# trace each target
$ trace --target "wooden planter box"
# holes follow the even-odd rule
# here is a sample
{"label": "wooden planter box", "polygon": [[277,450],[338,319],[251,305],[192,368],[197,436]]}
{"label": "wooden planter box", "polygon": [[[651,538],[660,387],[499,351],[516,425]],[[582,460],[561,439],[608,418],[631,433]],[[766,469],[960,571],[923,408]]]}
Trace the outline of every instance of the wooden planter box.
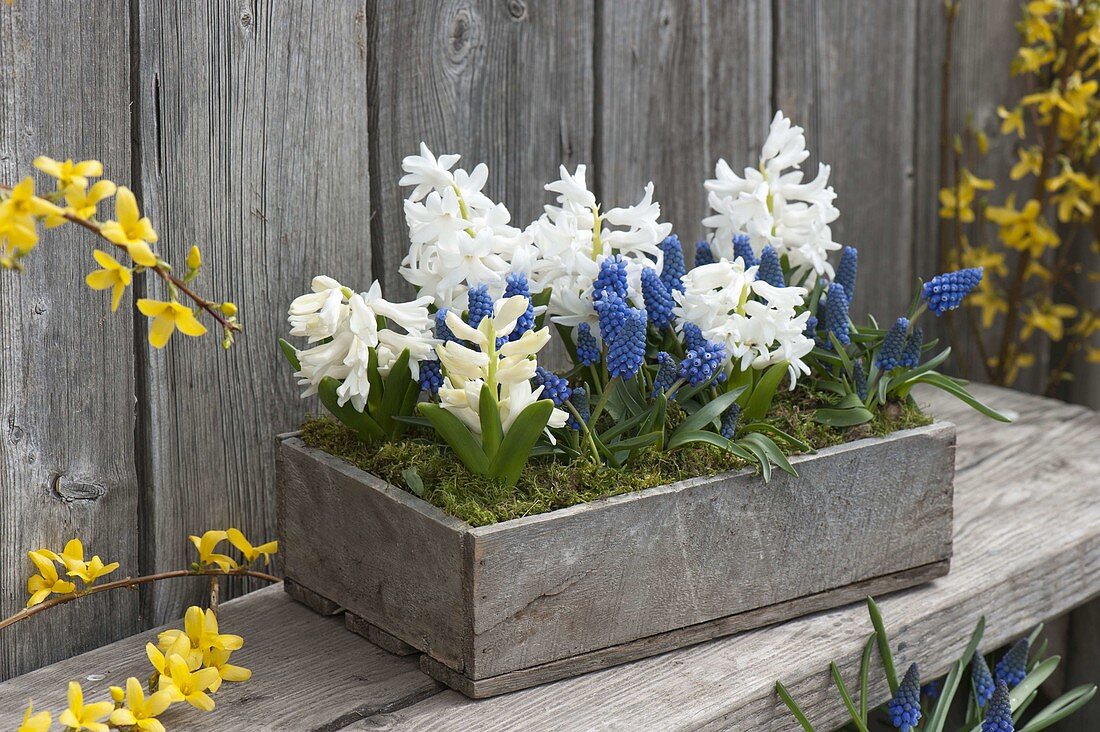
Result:
{"label": "wooden planter box", "polygon": [[917,584],[947,574],[951,552],[955,426],[940,422],[880,439],[864,439],[793,459],[799,479],[777,471],[769,485],[746,471],[690,480],[474,529],[412,495],[323,452],[308,448],[296,436],[282,436],[278,449],[278,520],[288,593],[322,612],[347,611],[347,625],[393,653],[421,652],[422,670],[470,697],[486,697],[618,664]]}

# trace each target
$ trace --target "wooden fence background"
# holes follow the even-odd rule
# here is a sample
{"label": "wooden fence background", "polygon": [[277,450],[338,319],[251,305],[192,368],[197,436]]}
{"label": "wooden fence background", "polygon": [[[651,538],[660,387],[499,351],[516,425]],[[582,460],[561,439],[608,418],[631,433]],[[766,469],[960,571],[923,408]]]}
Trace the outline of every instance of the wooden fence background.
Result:
{"label": "wooden fence background", "polygon": [[[749,164],[778,106],[806,128],[814,156],[830,163],[842,213],[835,235],[861,248],[861,302],[888,316],[904,308],[916,276],[934,268],[943,3],[912,0],[776,0],[772,2],[617,0],[390,2],[379,0],[178,3],[173,0],[98,0],[94,3],[18,0],[0,11],[0,180],[15,182],[37,154],[103,160],[109,177],[131,185],[161,234],[160,247],[177,261],[196,243],[207,253],[206,287],[238,301],[247,332],[229,354],[208,340],[178,339],[162,353],[147,347],[144,319],[125,306],[115,315],[81,281],[91,265],[88,240],[72,229],[49,234],[21,274],[0,276],[0,616],[15,612],[25,600],[26,551],[81,536],[89,549],[135,574],[189,565],[188,534],[233,525],[256,539],[274,537],[273,434],[295,427],[307,409],[275,347],[288,302],[319,272],[363,288],[377,277],[391,297],[410,294],[396,270],[407,244],[398,183],[400,159],[425,139],[436,152],[453,151],[490,166],[489,192],[507,203],[518,222],[537,216],[559,164],[590,163],[598,194],[606,203],[631,203],[649,179],[682,240],[694,241],[706,206],[701,184],[721,155],[737,167]],[[134,592],[115,592],[71,604],[0,635],[0,680],[175,617],[204,593],[199,581],[179,580]],[[957,82],[949,104],[957,124],[971,111],[1007,169],[1012,159],[996,133],[995,107],[1019,96],[1008,69],[1016,41],[1017,0],[965,3],[958,29]],[[1079,382],[1076,398],[1099,400],[1096,372]]]}

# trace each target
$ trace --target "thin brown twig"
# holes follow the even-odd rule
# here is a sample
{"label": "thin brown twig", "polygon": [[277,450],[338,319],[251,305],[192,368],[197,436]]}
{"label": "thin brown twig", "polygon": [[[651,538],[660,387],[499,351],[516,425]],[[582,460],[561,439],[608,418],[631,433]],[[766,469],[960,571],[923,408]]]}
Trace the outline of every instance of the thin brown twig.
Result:
{"label": "thin brown twig", "polygon": [[279,577],[266,573],[246,568],[237,568],[229,570],[214,569],[198,570],[191,569],[176,570],[138,577],[130,577],[94,586],[82,591],[55,596],[37,605],[25,609],[0,621],[0,630],[31,617],[52,607],[90,595],[115,589],[130,588],[157,581],[174,578],[204,576],[212,577],[227,576],[244,576],[257,578],[273,583],[283,581]]}
{"label": "thin brown twig", "polygon": [[[240,324],[228,320],[220,311],[220,304],[214,301],[207,300],[196,293],[182,280],[160,265],[147,268],[153,271],[169,285],[182,292],[198,306],[218,322],[222,329],[240,333],[242,329]],[[79,225],[95,234],[115,247],[129,253],[126,246],[112,241],[103,235],[100,224],[67,212],[62,212],[61,216],[71,222]],[[13,190],[10,186],[0,184],[0,190],[9,193]]]}

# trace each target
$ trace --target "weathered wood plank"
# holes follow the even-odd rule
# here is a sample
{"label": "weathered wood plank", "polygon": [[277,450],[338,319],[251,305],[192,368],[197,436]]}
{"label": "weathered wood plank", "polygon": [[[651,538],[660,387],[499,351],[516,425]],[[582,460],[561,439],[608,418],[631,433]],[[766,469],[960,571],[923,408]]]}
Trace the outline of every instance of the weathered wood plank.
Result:
{"label": "weathered wood plank", "polygon": [[[58,550],[70,539],[79,535],[87,550],[136,571],[139,541],[133,525],[138,508],[138,483],[134,460],[133,303],[128,297],[115,315],[110,312],[108,296],[85,288],[83,274],[96,268],[91,252],[94,242],[88,233],[71,226],[47,232],[20,274],[0,270],[0,415],[3,419],[0,443],[0,617],[12,614],[24,605],[26,578],[34,572],[25,552],[46,546]],[[31,161],[37,156],[102,160],[108,178],[130,185],[130,151],[128,2],[112,0],[90,5],[29,0],[0,8],[0,181],[10,185],[32,172]],[[138,601],[133,594],[94,597],[79,609],[69,606],[0,634],[0,680],[137,631]],[[40,175],[39,189],[52,190],[55,182]]]}
{"label": "weathered wood plank", "polygon": [[[879,601],[892,636],[897,664],[919,660],[926,677],[944,673],[948,662],[959,654],[980,614],[990,618],[982,651],[993,649],[1029,630],[1038,619],[1059,614],[1100,591],[1095,579],[1100,569],[1100,507],[1084,477],[1100,472],[1100,459],[1090,447],[1100,435],[1100,415],[1084,409],[986,387],[975,387],[977,394],[993,403],[1019,409],[1021,421],[1012,425],[995,424],[958,408],[950,397],[921,395],[932,402],[936,412],[959,423],[956,548],[951,574],[926,586],[894,594]],[[472,703],[451,690],[390,714],[383,714],[348,728],[378,730],[509,729],[520,718],[528,730],[555,729],[566,719],[572,728],[639,729],[660,721],[661,729],[791,729],[792,720],[772,689],[777,677],[787,683],[820,729],[832,729],[846,718],[827,669],[835,658],[848,682],[856,677],[860,649],[871,629],[864,606],[859,604],[506,696]],[[989,458],[982,454],[991,439],[1012,447]],[[872,690],[876,704],[887,696],[881,681]]]}
{"label": "weathered wood plank", "polygon": [[732,3],[715,0],[682,4],[663,0],[609,0],[598,5],[598,23],[596,145],[593,155],[598,193],[606,206],[635,204],[648,180],[655,182],[655,199],[661,203],[663,220],[670,222],[691,254],[691,244],[702,235],[701,219],[708,213],[703,181],[713,176],[716,159],[724,156],[735,168],[753,164],[768,130],[771,83],[771,9],[768,3]]}
{"label": "weathered wood plank", "polygon": [[835,240],[860,249],[859,291],[852,308],[856,318],[872,310],[881,321],[905,310],[912,293],[913,147],[915,124],[915,98],[914,59],[916,39],[916,1],[883,3],[847,1],[787,0],[776,4],[775,65],[774,93],[777,107],[806,129],[807,142],[811,155],[802,165],[812,176],[819,161],[832,165],[831,183],[836,191],[841,217],[831,225]]}
{"label": "weathered wood plank", "polygon": [[[948,109],[950,138],[963,133],[968,123],[988,136],[990,152],[982,158],[975,154],[971,164],[976,174],[997,181],[998,191],[979,193],[999,205],[1010,192],[1024,188],[1010,181],[1008,174],[1017,159],[1015,149],[1017,138],[1001,136],[997,105],[1011,108],[1026,91],[1026,79],[1010,74],[1010,65],[1020,41],[1014,23],[1020,16],[1020,3],[1013,0],[989,0],[981,3],[961,3],[954,30],[952,79]],[[941,271],[937,250],[940,228],[938,192],[941,186],[942,67],[946,34],[944,3],[918,3],[916,65],[917,94],[913,194],[914,199],[913,274],[926,279]],[[959,339],[960,352],[953,359],[957,371],[975,379],[983,374],[981,358],[971,336]],[[1035,390],[1048,359],[1044,351],[1033,368],[1024,372],[1016,388]],[[942,337],[947,332],[939,320],[926,328],[930,337]],[[964,314],[953,315],[957,328],[969,333]],[[986,228],[985,235],[995,236],[994,228]]]}
{"label": "weathered wood plank", "polygon": [[[234,663],[253,670],[252,680],[238,684],[225,684],[215,697],[217,708],[207,715],[185,704],[176,705],[162,717],[168,729],[216,729],[220,732],[253,732],[257,730],[334,730],[383,710],[399,708],[436,693],[441,686],[418,671],[415,658],[398,658],[347,631],[339,618],[324,618],[289,599],[278,585],[224,604],[219,615],[222,630],[242,634],[246,645],[232,657]],[[109,685],[122,685],[129,675],[145,680],[151,670],[143,649],[146,642],[155,641],[157,631],[153,630],[0,684],[0,729],[14,729],[19,723],[28,698],[33,697],[37,709],[63,710],[67,681],[80,680],[87,699],[105,699]]]}
{"label": "weathered wood plank", "polygon": [[470,168],[482,161],[490,168],[486,194],[508,205],[514,224],[521,228],[538,216],[551,198],[542,185],[557,178],[558,165],[590,161],[593,117],[593,0],[570,0],[548,3],[453,0],[437,3],[395,3],[373,0],[368,5],[371,119],[372,228],[376,275],[388,297],[411,295],[411,287],[398,275],[398,264],[408,249],[408,235],[401,202],[408,191],[398,187],[402,157],[416,153],[422,140],[437,153],[452,152],[463,155],[462,165]]}
{"label": "weathered wood plank", "polygon": [[[219,351],[216,334],[200,342],[179,337],[163,352],[142,352],[140,376],[149,409],[141,424],[146,445],[143,503],[147,569],[186,566],[193,552],[186,535],[234,524],[256,539],[274,537],[274,433],[298,424],[305,409],[275,341],[285,330],[284,313],[292,297],[306,291],[313,274],[329,273],[365,290],[370,280],[369,192],[367,170],[366,34],[363,2],[242,4],[225,1],[190,7],[168,2],[137,3],[140,49],[135,101],[141,116],[141,167],[146,211],[160,230],[162,247],[178,261],[192,244],[203,246],[209,266],[200,282],[219,295],[237,299],[246,331],[230,354]],[[163,621],[200,596],[197,588],[179,583],[154,590],[149,618]]]}

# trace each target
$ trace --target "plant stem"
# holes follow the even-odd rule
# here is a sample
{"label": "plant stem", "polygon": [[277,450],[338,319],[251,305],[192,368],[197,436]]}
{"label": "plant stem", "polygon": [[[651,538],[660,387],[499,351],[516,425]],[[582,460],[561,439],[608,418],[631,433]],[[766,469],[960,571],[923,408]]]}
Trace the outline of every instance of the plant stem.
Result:
{"label": "plant stem", "polygon": [[[199,307],[210,315],[225,330],[236,332],[241,332],[243,327],[238,323],[232,322],[225,318],[220,311],[220,304],[212,301],[207,300],[196,293],[180,278],[174,275],[161,264],[149,268],[168,284],[170,289],[174,288],[185,294]],[[96,222],[82,218],[67,212],[62,212],[62,216],[69,221],[79,225],[95,234],[117,248],[128,252],[128,248],[124,245],[111,241],[102,234],[101,226]],[[9,186],[0,184],[0,191],[11,194],[13,188]]]}
{"label": "plant stem", "polygon": [[245,568],[238,568],[230,570],[213,569],[201,570],[176,570],[138,577],[131,577],[95,586],[82,591],[56,596],[32,607],[26,608],[11,616],[0,621],[0,630],[33,616],[50,608],[89,595],[116,589],[133,587],[161,580],[184,577],[206,576],[216,578],[220,576],[245,576],[257,578],[273,583],[280,582],[281,578],[262,572]]}

